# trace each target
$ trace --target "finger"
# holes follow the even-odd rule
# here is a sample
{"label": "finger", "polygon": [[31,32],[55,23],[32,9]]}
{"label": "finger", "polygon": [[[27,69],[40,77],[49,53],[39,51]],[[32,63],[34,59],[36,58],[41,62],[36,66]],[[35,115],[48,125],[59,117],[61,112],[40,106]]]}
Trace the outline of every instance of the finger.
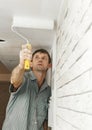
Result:
{"label": "finger", "polygon": [[[22,49],[28,48],[27,49],[31,50],[31,45],[29,48],[28,44],[24,44],[23,46],[22,44]],[[30,44],[29,43],[29,45],[30,45]]]}
{"label": "finger", "polygon": [[22,60],[25,59],[23,60],[27,59],[31,60],[32,56],[32,52],[30,50],[26,49],[22,50],[20,52],[20,57]]}
{"label": "finger", "polygon": [[26,54],[24,54],[24,59],[32,60],[31,59],[32,56],[27,54]]}
{"label": "finger", "polygon": [[23,44],[25,45],[22,45],[22,49],[23,49],[27,48],[27,44]]}
{"label": "finger", "polygon": [[22,50],[24,54],[25,53],[32,54],[31,50],[30,50],[26,48]]}

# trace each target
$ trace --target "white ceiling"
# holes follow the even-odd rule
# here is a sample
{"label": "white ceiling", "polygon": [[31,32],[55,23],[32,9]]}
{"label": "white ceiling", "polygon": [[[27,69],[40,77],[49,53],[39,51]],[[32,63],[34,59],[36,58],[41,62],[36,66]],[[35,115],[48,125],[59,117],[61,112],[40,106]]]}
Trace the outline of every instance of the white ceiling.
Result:
{"label": "white ceiling", "polygon": [[[17,34],[12,31],[11,28],[14,16],[25,17],[29,17],[45,19],[56,21],[59,11],[61,0],[0,0],[0,39],[4,39],[6,41],[4,42],[0,42],[0,61],[4,63],[10,71],[11,70],[12,70],[15,65],[17,65],[18,61],[18,56],[20,48],[21,50],[21,45],[25,43],[24,39],[20,38]],[[21,28],[18,31],[22,33],[22,35],[26,36],[31,43],[34,51],[35,48],[51,48],[53,41],[53,39],[55,34],[55,30],[37,29],[25,28]]]}

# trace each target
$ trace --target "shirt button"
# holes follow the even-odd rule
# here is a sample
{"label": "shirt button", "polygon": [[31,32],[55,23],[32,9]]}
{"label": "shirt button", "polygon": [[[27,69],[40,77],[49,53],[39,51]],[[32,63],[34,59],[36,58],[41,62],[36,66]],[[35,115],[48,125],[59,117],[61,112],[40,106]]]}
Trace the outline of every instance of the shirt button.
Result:
{"label": "shirt button", "polygon": [[37,124],[37,121],[33,122],[36,124]]}

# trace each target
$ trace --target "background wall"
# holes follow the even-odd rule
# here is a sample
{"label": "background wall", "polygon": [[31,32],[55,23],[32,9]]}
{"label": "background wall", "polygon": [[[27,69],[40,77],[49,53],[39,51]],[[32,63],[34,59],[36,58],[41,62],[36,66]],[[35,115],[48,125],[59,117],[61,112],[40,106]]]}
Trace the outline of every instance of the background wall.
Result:
{"label": "background wall", "polygon": [[9,86],[10,76],[10,72],[2,62],[0,60],[0,130],[1,130],[2,126],[5,116],[6,106],[8,102],[9,96]]}
{"label": "background wall", "polygon": [[52,78],[54,82],[54,86],[53,90],[54,96],[54,106],[55,106],[53,115],[54,117],[54,123],[53,130],[92,130],[92,0],[63,0],[57,22],[58,26],[57,25],[56,40],[56,63],[55,68],[53,72]]}
{"label": "background wall", "polygon": [[0,80],[0,130],[1,130],[2,126],[5,116],[6,106],[8,102],[9,96],[9,89],[8,91],[9,87],[9,82],[1,82]]}

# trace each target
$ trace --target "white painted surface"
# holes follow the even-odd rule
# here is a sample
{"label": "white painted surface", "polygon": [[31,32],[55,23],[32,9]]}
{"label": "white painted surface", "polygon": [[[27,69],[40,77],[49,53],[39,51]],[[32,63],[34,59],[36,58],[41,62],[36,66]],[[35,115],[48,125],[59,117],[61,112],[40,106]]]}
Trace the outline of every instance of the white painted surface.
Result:
{"label": "white painted surface", "polygon": [[92,1],[90,0],[72,0],[65,0],[61,6],[57,22],[57,30],[56,37],[57,35],[56,50],[56,66],[53,78],[54,80],[55,78],[54,87],[55,101],[55,105],[56,109],[54,113],[53,114],[56,119],[54,122],[55,130],[92,130]]}

